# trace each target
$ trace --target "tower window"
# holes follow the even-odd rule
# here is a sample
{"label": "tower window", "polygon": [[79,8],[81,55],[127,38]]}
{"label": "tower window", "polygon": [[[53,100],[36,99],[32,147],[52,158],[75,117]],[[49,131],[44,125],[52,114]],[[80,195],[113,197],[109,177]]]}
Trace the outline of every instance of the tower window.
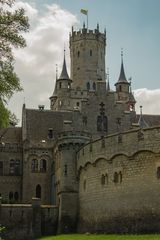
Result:
{"label": "tower window", "polygon": [[92,50],[90,50],[90,56],[92,56]]}
{"label": "tower window", "polygon": [[117,183],[118,183],[118,173],[116,171],[114,174],[114,182]]}
{"label": "tower window", "polygon": [[59,84],[59,88],[61,89],[62,85],[61,81]]}
{"label": "tower window", "polygon": [[121,84],[119,87],[119,90],[121,93],[122,89]]}
{"label": "tower window", "polygon": [[37,172],[38,170],[38,160],[36,159],[32,159],[32,167],[31,165],[32,172]]}
{"label": "tower window", "polygon": [[96,83],[94,81],[93,86],[93,90],[96,90]]}
{"label": "tower window", "polygon": [[49,129],[48,131],[48,135],[49,139],[52,139],[53,137],[53,129]]}
{"label": "tower window", "polygon": [[76,106],[79,107],[80,103],[78,102],[77,101]]}
{"label": "tower window", "polygon": [[0,176],[4,175],[3,174],[3,163],[4,162],[0,161]]}
{"label": "tower window", "polygon": [[87,89],[89,92],[90,88],[90,84],[91,83],[87,82]]}
{"label": "tower window", "polygon": [[46,165],[47,167],[46,160],[45,159],[41,159],[40,162],[40,172],[46,172]]}
{"label": "tower window", "polygon": [[80,51],[78,51],[77,53],[78,59],[80,56]]}
{"label": "tower window", "polygon": [[104,173],[101,177],[101,185],[105,185],[105,176]]}
{"label": "tower window", "polygon": [[64,171],[64,175],[67,176],[67,164],[65,164],[64,168],[65,166]]}

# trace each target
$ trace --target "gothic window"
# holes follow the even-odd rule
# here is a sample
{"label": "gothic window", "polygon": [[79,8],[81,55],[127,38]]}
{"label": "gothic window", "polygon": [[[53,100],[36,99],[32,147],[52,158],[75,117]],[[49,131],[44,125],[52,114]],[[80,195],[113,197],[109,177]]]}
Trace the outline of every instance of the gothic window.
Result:
{"label": "gothic window", "polygon": [[107,132],[108,130],[108,120],[106,116],[98,116],[97,119],[97,131],[102,131]]}
{"label": "gothic window", "polygon": [[101,185],[105,185],[105,176],[104,173],[101,177]]}
{"label": "gothic window", "polygon": [[78,51],[77,53],[78,59],[80,56],[80,51]]}
{"label": "gothic window", "polygon": [[13,192],[9,192],[9,201],[12,201],[13,199]]}
{"label": "gothic window", "polygon": [[16,160],[12,159],[10,161],[10,167],[9,171],[10,175],[14,175],[15,173],[15,161]]}
{"label": "gothic window", "polygon": [[19,195],[18,192],[15,192],[14,194],[14,198],[17,203],[19,199]]}
{"label": "gothic window", "polygon": [[67,176],[67,164],[65,164],[64,169],[64,175]]}
{"label": "gothic window", "polygon": [[0,161],[0,176],[4,175],[3,174],[3,163],[4,162]]}
{"label": "gothic window", "polygon": [[92,56],[92,50],[90,50],[90,56]]}
{"label": "gothic window", "polygon": [[87,82],[87,89],[89,92],[90,88],[90,84],[91,83]]}
{"label": "gothic window", "polygon": [[116,171],[114,174],[114,182],[117,183],[118,183],[118,173]]}
{"label": "gothic window", "polygon": [[86,126],[87,126],[87,116],[83,116],[83,125]]}
{"label": "gothic window", "polygon": [[45,159],[41,159],[40,162],[40,172],[46,172],[46,164],[47,166],[46,161]]}
{"label": "gothic window", "polygon": [[53,129],[49,129],[48,131],[48,135],[49,139],[52,139],[53,137]]}
{"label": "gothic window", "polygon": [[160,179],[160,167],[157,167],[157,179]]}
{"label": "gothic window", "polygon": [[38,160],[36,159],[32,159],[32,165],[31,166],[32,172],[38,172]]}
{"label": "gothic window", "polygon": [[36,198],[41,198],[41,186],[38,184],[36,187]]}
{"label": "gothic window", "polygon": [[95,92],[96,88],[96,83],[94,81],[93,85],[93,89]]}

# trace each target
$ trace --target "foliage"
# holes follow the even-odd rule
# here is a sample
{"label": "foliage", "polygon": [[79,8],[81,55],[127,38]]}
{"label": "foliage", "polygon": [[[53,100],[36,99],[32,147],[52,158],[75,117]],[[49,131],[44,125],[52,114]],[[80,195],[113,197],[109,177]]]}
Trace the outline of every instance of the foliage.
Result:
{"label": "foliage", "polygon": [[151,235],[115,235],[105,234],[101,235],[97,234],[68,234],[66,235],[61,235],[49,237],[45,237],[40,239],[41,240],[158,240],[160,239],[160,235],[159,234]]}
{"label": "foliage", "polygon": [[28,31],[29,27],[28,19],[25,15],[24,9],[22,8],[16,10],[15,11],[13,7],[15,0],[0,0],[0,128],[5,127],[8,122],[9,124],[9,113],[6,108],[6,104],[14,92],[21,91],[22,89],[20,85],[20,82],[18,77],[14,71],[14,58],[12,48],[22,48],[26,46],[25,38],[20,33]]}
{"label": "foliage", "polygon": [[6,229],[4,226],[0,225],[0,240],[3,240],[2,236]]}

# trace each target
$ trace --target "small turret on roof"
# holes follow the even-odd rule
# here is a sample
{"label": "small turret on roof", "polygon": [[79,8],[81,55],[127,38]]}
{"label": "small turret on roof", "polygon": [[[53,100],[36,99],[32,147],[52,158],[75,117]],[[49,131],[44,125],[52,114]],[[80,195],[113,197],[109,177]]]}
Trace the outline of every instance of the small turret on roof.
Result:
{"label": "small turret on roof", "polygon": [[149,127],[149,126],[144,119],[142,112],[142,106],[140,106],[140,115],[138,123],[140,127],[141,128],[145,128]]}

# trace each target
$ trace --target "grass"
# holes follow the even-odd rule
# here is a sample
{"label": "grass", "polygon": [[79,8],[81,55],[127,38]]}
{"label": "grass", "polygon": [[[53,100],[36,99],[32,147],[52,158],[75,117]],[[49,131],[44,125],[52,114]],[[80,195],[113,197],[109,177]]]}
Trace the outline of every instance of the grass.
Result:
{"label": "grass", "polygon": [[45,237],[38,240],[160,240],[160,234],[150,235],[107,235],[89,234],[90,235],[84,234],[70,234],[66,235],[60,235],[49,237]]}

